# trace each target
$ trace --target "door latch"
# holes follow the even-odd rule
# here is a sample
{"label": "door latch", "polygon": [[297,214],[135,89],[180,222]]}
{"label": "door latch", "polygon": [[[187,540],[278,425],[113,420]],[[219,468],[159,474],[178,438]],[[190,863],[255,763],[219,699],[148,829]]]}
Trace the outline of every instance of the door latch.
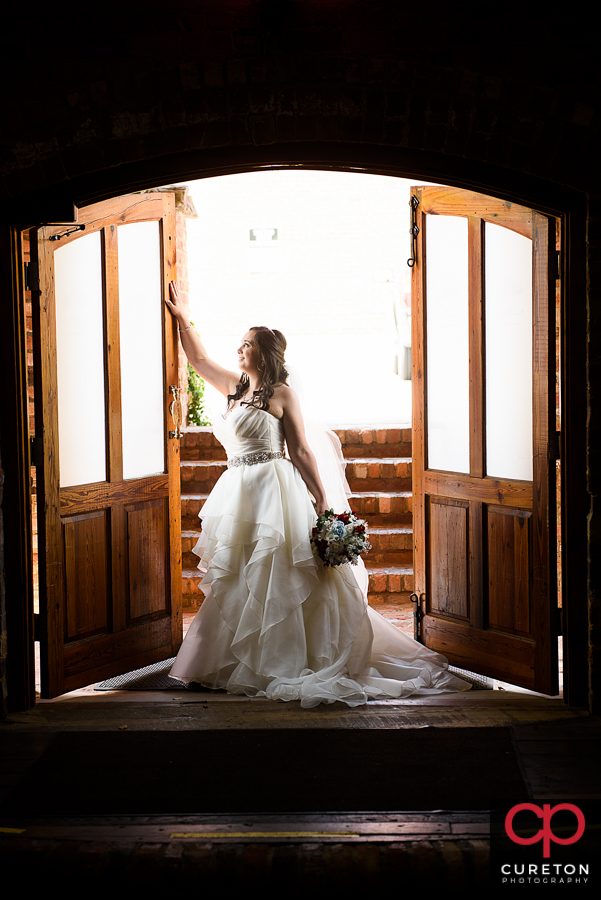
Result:
{"label": "door latch", "polygon": [[168,407],[175,427],[175,431],[169,431],[169,439],[180,439],[181,435],[180,427],[182,423],[182,410],[180,398],[180,390],[178,386],[174,385],[170,385],[169,389],[174,398]]}

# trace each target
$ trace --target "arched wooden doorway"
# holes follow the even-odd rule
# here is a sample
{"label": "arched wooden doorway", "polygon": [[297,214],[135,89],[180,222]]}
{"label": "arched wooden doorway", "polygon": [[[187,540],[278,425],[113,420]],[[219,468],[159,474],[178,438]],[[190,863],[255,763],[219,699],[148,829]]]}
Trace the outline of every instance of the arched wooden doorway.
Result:
{"label": "arched wooden doorway", "polygon": [[[586,676],[585,668],[576,663],[577,652],[586,642],[584,627],[586,612],[576,598],[582,585],[582,569],[578,571],[578,561],[582,554],[582,521],[578,518],[582,510],[582,484],[577,461],[584,446],[583,432],[578,411],[583,374],[578,357],[581,311],[577,302],[581,281],[581,272],[577,253],[571,251],[579,246],[579,232],[582,222],[576,198],[547,194],[536,185],[530,185],[530,191],[522,190],[519,197],[504,184],[493,184],[489,182],[485,189],[492,194],[507,196],[538,209],[562,216],[564,227],[566,253],[562,262],[566,285],[562,316],[564,389],[564,412],[571,407],[576,415],[567,418],[562,437],[562,448],[565,465],[563,485],[564,495],[564,595],[566,602],[565,630],[568,640],[566,644],[567,698],[570,702],[584,703]],[[239,171],[250,171],[266,165],[304,165],[308,167],[356,171],[358,161],[362,170],[378,174],[401,174],[405,177],[418,173],[421,178],[483,188],[481,180],[470,180],[465,173],[449,177],[418,162],[398,168],[382,148],[345,148],[343,154],[338,147],[329,148],[331,155],[329,160],[309,158],[315,153],[304,148],[286,148],[285,158],[280,154],[251,151],[252,156],[262,155],[264,159],[240,161],[239,153],[232,151],[221,155],[220,159],[206,160],[207,167],[191,169],[180,160],[176,171],[163,169],[163,174],[120,186],[92,184],[87,185],[86,196],[77,197],[76,205],[83,206],[103,196],[114,196],[125,188],[149,187],[184,177],[200,177]],[[19,679],[21,698],[17,703],[21,708],[31,701],[31,689],[22,675]],[[31,670],[29,643],[25,642],[20,668],[21,673]],[[20,617],[20,634],[31,633],[31,623],[26,615]],[[20,496],[27,498],[27,484],[23,478]],[[22,541],[22,554],[27,555],[27,540]],[[21,435],[25,438],[21,414]],[[12,322],[14,333],[16,321],[13,315]],[[40,216],[38,220],[48,220],[48,216]],[[229,165],[223,158],[230,155]]]}

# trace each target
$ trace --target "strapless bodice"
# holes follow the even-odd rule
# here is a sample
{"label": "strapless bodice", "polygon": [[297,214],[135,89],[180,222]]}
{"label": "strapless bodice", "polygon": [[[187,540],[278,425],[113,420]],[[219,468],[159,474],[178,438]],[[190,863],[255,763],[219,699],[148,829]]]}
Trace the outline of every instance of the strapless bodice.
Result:
{"label": "strapless bodice", "polygon": [[274,416],[268,412],[251,406],[239,406],[230,411],[226,417],[218,416],[213,427],[214,434],[225,449],[229,459],[259,452],[282,452],[284,448],[284,435],[282,422]]}

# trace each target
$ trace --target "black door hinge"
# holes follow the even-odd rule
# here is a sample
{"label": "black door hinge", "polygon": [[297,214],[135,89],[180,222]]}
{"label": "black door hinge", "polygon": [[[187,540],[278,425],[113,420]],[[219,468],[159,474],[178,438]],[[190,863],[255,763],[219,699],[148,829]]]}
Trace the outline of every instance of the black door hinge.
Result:
{"label": "black door hinge", "polygon": [[41,467],[43,463],[43,441],[41,437],[32,437],[30,440],[30,462],[32,466]]}
{"label": "black door hinge", "polygon": [[26,291],[39,292],[39,268],[36,261],[28,261],[24,263],[24,287]]}
{"label": "black door hinge", "polygon": [[554,633],[558,636],[563,635],[563,608],[557,607],[554,609],[554,613],[553,618],[554,620],[552,624]]}
{"label": "black door hinge", "polygon": [[34,613],[33,619],[34,627],[34,642],[42,642],[46,639],[47,619],[45,615]]}
{"label": "black door hinge", "polygon": [[549,462],[552,462],[561,459],[561,431],[555,431],[550,434],[549,439],[549,445],[548,456]]}
{"label": "black door hinge", "polygon": [[425,615],[422,611],[419,598],[416,593],[411,593],[410,598],[411,602],[415,604],[414,617],[414,639],[418,642],[423,643],[421,636],[421,631],[420,624]]}

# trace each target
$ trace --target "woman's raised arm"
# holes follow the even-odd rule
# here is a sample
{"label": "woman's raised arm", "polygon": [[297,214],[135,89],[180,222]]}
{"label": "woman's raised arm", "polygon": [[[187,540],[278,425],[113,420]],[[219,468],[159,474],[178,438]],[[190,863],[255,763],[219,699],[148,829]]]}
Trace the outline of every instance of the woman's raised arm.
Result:
{"label": "woman's raised arm", "polygon": [[234,392],[240,378],[240,374],[226,369],[210,359],[200,339],[191,325],[185,310],[175,282],[170,282],[170,298],[165,299],[166,304],[178,322],[179,332],[183,348],[190,363],[201,377],[226,396]]}

